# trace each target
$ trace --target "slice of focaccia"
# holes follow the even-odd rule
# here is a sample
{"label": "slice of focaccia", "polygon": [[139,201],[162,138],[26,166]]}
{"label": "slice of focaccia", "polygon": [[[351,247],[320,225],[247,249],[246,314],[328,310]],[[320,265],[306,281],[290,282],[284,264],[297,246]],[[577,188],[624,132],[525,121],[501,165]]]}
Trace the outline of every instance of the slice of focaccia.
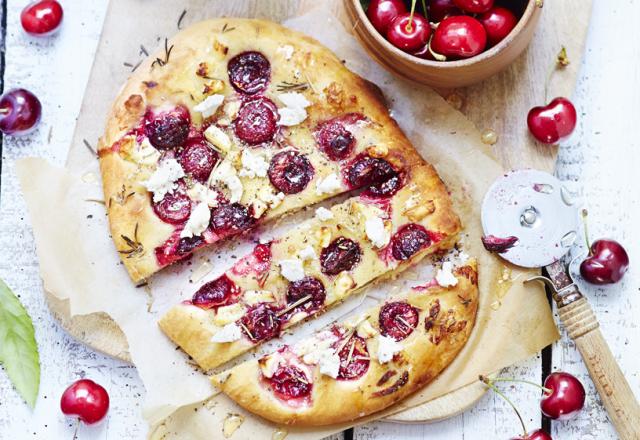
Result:
{"label": "slice of focaccia", "polygon": [[174,306],[159,322],[161,329],[205,370],[215,367],[249,350],[264,341],[278,336],[280,331],[335,304],[374,281],[398,273],[427,255],[454,246],[460,227],[459,219],[452,211],[446,188],[430,165],[417,161],[405,176],[406,182],[395,194],[383,199],[365,193],[334,206],[331,210],[319,209],[315,217],[295,227],[282,237],[267,244],[259,244],[251,254],[243,258],[222,276],[203,285],[194,295],[191,301]]}
{"label": "slice of focaccia", "polygon": [[274,353],[243,363],[212,378],[213,383],[245,409],[277,423],[303,426],[324,425],[354,420],[387,408],[435,379],[453,360],[468,340],[474,325],[478,303],[476,262],[472,260],[465,265],[436,278],[444,278],[446,287],[441,287],[435,279],[425,286],[414,288],[407,293],[390,299],[364,313],[337,324],[291,346],[283,346]]}
{"label": "slice of focaccia", "polygon": [[98,145],[105,197],[113,240],[131,277],[136,283],[205,245],[246,231],[255,225],[347,191],[363,188],[372,198],[387,199],[406,185],[413,168],[424,163],[381,102],[377,89],[344,67],[336,56],[312,39],[268,21],[226,18],[207,21],[192,26],[168,41],[164,49],[138,66],[115,101],[104,134]]}

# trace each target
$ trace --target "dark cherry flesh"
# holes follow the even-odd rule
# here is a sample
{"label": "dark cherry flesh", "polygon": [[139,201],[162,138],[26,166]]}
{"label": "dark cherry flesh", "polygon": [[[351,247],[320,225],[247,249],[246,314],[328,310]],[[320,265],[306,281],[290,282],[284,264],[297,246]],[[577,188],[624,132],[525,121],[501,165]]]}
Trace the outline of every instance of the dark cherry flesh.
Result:
{"label": "dark cherry flesh", "polygon": [[517,24],[518,20],[514,13],[508,9],[503,7],[495,6],[488,11],[480,15],[478,19],[482,24],[486,30],[489,46],[493,46],[497,44],[501,41],[514,29]]}
{"label": "dark cherry flesh", "polygon": [[202,138],[194,138],[187,141],[183,151],[179,155],[178,159],[185,172],[188,173],[196,180],[203,183],[208,180],[210,174],[219,158],[218,153]]}
{"label": "dark cherry flesh", "polygon": [[269,142],[273,139],[276,133],[278,117],[277,108],[273,101],[265,97],[257,97],[242,104],[233,125],[236,136],[241,140],[248,144],[253,146]]}
{"label": "dark cherry flesh", "polygon": [[557,97],[545,106],[540,106],[532,108],[529,112],[527,118],[527,122],[529,130],[534,137],[539,141],[545,144],[554,144],[568,137],[574,131],[577,121],[577,113],[575,108],[571,101],[562,97]]}
{"label": "dark cherry flesh", "polygon": [[418,325],[419,315],[416,308],[405,302],[391,302],[382,306],[379,313],[379,321],[382,334],[390,337],[398,341],[402,340],[409,336]]}
{"label": "dark cherry flesh", "polygon": [[372,0],[369,4],[366,14],[373,26],[379,32],[384,35],[393,20],[399,15],[407,12],[406,7],[402,0]]}
{"label": "dark cherry flesh", "polygon": [[86,424],[93,424],[102,420],[107,414],[109,407],[109,396],[105,388],[93,381],[88,379],[81,379],[70,385],[63,393],[61,397],[60,406],[63,413],[68,416],[72,416],[76,417]]}
{"label": "dark cherry flesh", "polygon": [[418,224],[412,223],[403,226],[395,233],[391,239],[391,249],[393,257],[397,260],[403,261],[410,258],[422,249],[430,246],[432,241],[426,229]]}
{"label": "dark cherry flesh", "polygon": [[[340,360],[340,366],[337,379],[342,380],[354,380],[360,378],[367,372],[370,363],[368,350],[364,339],[356,335],[352,335],[350,339],[338,353]],[[337,344],[343,344],[343,341],[338,341]]]}
{"label": "dark cherry flesh", "polygon": [[13,89],[3,94],[0,98],[0,131],[6,135],[23,135],[27,134],[33,130],[40,120],[42,111],[41,103],[35,95],[26,89]]}
{"label": "dark cherry flesh", "polygon": [[459,16],[450,16],[441,21],[434,33],[431,42],[431,49],[438,54],[443,55],[450,60],[469,58],[477,55],[485,49],[487,42],[487,34],[482,24],[475,18],[468,16],[461,15]]}
{"label": "dark cherry flesh", "polygon": [[287,302],[287,306],[291,305],[304,298],[310,295],[310,299],[294,308],[287,313],[287,318],[298,312],[304,312],[310,314],[320,309],[324,304],[326,296],[325,288],[322,282],[317,278],[309,276],[297,281],[291,282],[288,287],[286,296]]}
{"label": "dark cherry flesh", "polygon": [[348,271],[355,267],[360,261],[362,254],[360,246],[353,240],[341,236],[332,241],[328,246],[322,249],[320,256],[320,260],[322,272],[328,275],[336,275],[344,271]]}
{"label": "dark cherry flesh", "polygon": [[428,10],[429,14],[428,17],[429,21],[437,23],[441,22],[445,18],[452,15],[461,15],[462,13],[458,7],[454,4],[453,0],[430,0],[428,3]]}
{"label": "dark cherry flesh", "polygon": [[312,388],[312,384],[303,371],[295,366],[291,365],[280,365],[271,378],[267,379],[276,395],[283,400],[302,398],[310,395]]}
{"label": "dark cherry flesh", "polygon": [[230,279],[225,275],[222,276],[201,286],[192,297],[192,304],[205,309],[210,309],[228,305],[237,301],[237,297],[240,292],[239,287]]}
{"label": "dark cherry flesh", "polygon": [[342,160],[348,157],[352,153],[355,146],[355,139],[352,133],[344,125],[340,120],[331,120],[325,122],[320,125],[316,133],[316,140],[321,151],[330,159],[334,161]]}
{"label": "dark cherry flesh", "polygon": [[228,64],[228,73],[230,81],[233,87],[239,92],[252,95],[264,91],[269,83],[271,75],[271,70],[270,63],[264,55],[258,52],[251,51],[239,54],[232,58]]}
{"label": "dark cherry flesh", "polygon": [[250,308],[240,320],[242,330],[248,338],[255,342],[271,339],[279,335],[281,326],[281,321],[277,314],[277,309],[269,304],[261,303]]}
{"label": "dark cherry flesh", "polygon": [[195,236],[191,237],[183,237],[179,239],[175,252],[175,256],[182,257],[192,252],[196,249],[202,246],[206,243],[204,239],[200,236]]}
{"label": "dark cherry flesh", "polygon": [[551,436],[547,433],[541,429],[539,429],[530,433],[525,436],[522,436],[516,437],[510,440],[553,440]]}
{"label": "dark cherry flesh", "polygon": [[412,14],[408,13],[404,13],[397,16],[390,24],[387,30],[386,35],[387,40],[396,47],[403,51],[411,53],[416,51],[425,46],[428,41],[431,34],[431,28],[427,19],[421,15],[417,13]]}
{"label": "dark cherry flesh", "polygon": [[152,110],[148,111],[145,117],[144,128],[144,132],[153,146],[160,150],[167,150],[182,147],[187,140],[190,128],[190,115],[188,109],[183,106],[178,106],[173,109],[165,111],[156,112]]}
{"label": "dark cherry flesh", "polygon": [[20,18],[23,29],[30,35],[40,37],[48,36],[54,33],[58,30],[63,19],[63,9],[59,2],[55,0],[43,0],[33,2],[28,5],[22,10]]}
{"label": "dark cherry flesh", "polygon": [[255,220],[250,214],[248,209],[244,206],[238,203],[231,204],[223,204],[214,209],[212,212],[210,223],[213,231],[220,236],[226,236],[239,233],[249,229],[255,225]]}
{"label": "dark cherry flesh", "polygon": [[305,189],[308,184],[314,176],[314,169],[307,157],[294,150],[289,150],[280,152],[273,157],[268,170],[268,174],[270,181],[276,189],[286,194],[293,194],[298,193]]}
{"label": "dark cherry flesh", "polygon": [[585,389],[580,381],[574,376],[568,373],[562,372],[556,372],[549,375],[545,380],[544,387],[552,391],[549,393],[545,393],[541,401],[540,406],[543,413],[548,417],[554,420],[567,420],[572,418],[580,412],[584,406],[586,395]]}
{"label": "dark cherry flesh", "polygon": [[347,170],[346,175],[346,180],[352,189],[374,186],[386,182],[398,174],[391,164],[385,160],[380,158],[375,158],[368,155],[363,155],[356,159]]}
{"label": "dark cherry flesh", "polygon": [[585,280],[590,283],[600,285],[616,283],[622,279],[629,266],[629,258],[627,253],[623,246],[615,240],[607,239],[600,239],[592,243],[590,250],[590,255],[580,264],[580,273]]}
{"label": "dark cherry flesh", "polygon": [[190,215],[191,209],[191,200],[188,195],[183,192],[178,188],[171,193],[167,193],[160,202],[154,202],[152,204],[154,211],[159,218],[165,222],[173,224],[180,224],[186,222]]}
{"label": "dark cherry flesh", "polygon": [[453,2],[457,7],[466,12],[476,14],[485,12],[492,8],[495,0],[453,0]]}
{"label": "dark cherry flesh", "polygon": [[518,238],[514,236],[503,237],[499,237],[492,235],[481,236],[481,238],[483,245],[487,251],[491,252],[502,253],[506,252],[517,244]]}
{"label": "dark cherry flesh", "polygon": [[398,173],[394,171],[394,175],[388,179],[380,183],[372,185],[361,193],[362,196],[372,198],[387,198],[392,196],[396,194],[398,190],[402,188],[404,181],[403,175]]}

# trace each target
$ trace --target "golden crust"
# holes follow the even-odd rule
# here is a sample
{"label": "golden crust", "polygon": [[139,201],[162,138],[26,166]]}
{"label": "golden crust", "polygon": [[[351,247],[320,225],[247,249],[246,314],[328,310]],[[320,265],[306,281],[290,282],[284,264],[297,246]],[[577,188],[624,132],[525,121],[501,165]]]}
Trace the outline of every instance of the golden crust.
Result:
{"label": "golden crust", "polygon": [[[294,257],[304,247],[311,245],[318,256],[324,246],[317,238],[320,231],[330,232],[330,241],[341,235],[358,242],[363,252],[362,260],[348,275],[354,282],[353,287],[343,292],[338,285],[341,277],[330,277],[320,271],[319,262],[317,258],[305,265],[305,275],[315,277],[321,280],[327,292],[326,307],[336,304],[378,279],[384,279],[400,272],[427,255],[451,248],[457,239],[460,228],[459,220],[452,210],[446,189],[433,168],[423,162],[413,167],[408,183],[390,199],[390,234],[394,234],[403,226],[410,223],[416,223],[423,226],[437,238],[432,245],[424,248],[407,260],[398,262],[389,256],[390,245],[385,246],[386,256],[381,256],[366,237],[364,230],[367,213],[382,211],[378,208],[361,203],[361,198],[355,197],[333,207],[334,220],[329,221],[311,220],[289,231],[286,236],[275,240],[271,247],[272,261],[269,275],[264,284],[259,284],[255,276],[237,277],[233,268],[225,274],[245,292],[251,290],[267,290],[273,293],[277,304],[286,306],[286,291],[288,285],[279,272],[277,261]],[[214,311],[183,303],[173,307],[159,320],[159,325],[166,335],[192,357],[205,371],[218,366],[257,346],[246,338],[226,343],[215,343],[210,340],[222,327],[214,322]],[[294,324],[293,320],[286,323],[284,329]],[[428,211],[418,211],[424,206],[430,207]]]}
{"label": "golden crust", "polygon": [[[129,157],[127,152],[136,146],[135,136],[126,135],[138,125],[148,107],[182,104],[190,110],[192,120],[197,126],[203,119],[193,108],[205,98],[210,80],[195,73],[202,62],[207,62],[208,78],[222,78],[224,88],[220,93],[229,97],[235,94],[227,82],[226,64],[232,56],[247,50],[262,51],[271,61],[272,76],[267,95],[276,100],[278,84],[307,82],[309,88],[301,93],[313,104],[307,109],[309,116],[301,125],[286,129],[287,139],[310,158],[316,168],[316,174],[307,189],[294,197],[289,197],[278,207],[267,211],[260,221],[266,221],[334,195],[345,190],[319,196],[315,191],[316,182],[322,177],[336,171],[337,163],[326,161],[315,146],[313,131],[319,121],[353,112],[364,114],[371,123],[359,131],[356,153],[374,145],[384,147],[388,152],[388,160],[395,165],[404,167],[417,176],[423,175],[412,168],[428,168],[424,175],[430,180],[435,173],[420,157],[390,116],[375,87],[346,69],[336,56],[311,38],[268,21],[230,18],[205,21],[194,25],[181,32],[167,43],[172,49],[168,62],[162,66],[153,60],[166,60],[164,48],[144,61],[130,78],[116,99],[108,119],[105,133],[99,144],[105,199],[107,203],[112,236],[126,268],[135,282],[141,281],[160,269],[153,250],[166,241],[174,231],[174,227],[163,222],[154,214],[149,194],[141,183],[150,176],[155,166],[142,165]],[[247,194],[251,194],[262,185],[269,185],[268,180],[244,181]]]}
{"label": "golden crust", "polygon": [[[403,350],[395,356],[391,362],[382,364],[377,361],[375,335],[366,341],[371,359],[367,372],[360,378],[353,380],[337,380],[319,373],[319,368],[313,365],[309,366],[312,385],[310,400],[305,404],[294,406],[276,397],[263,374],[266,357],[261,360],[250,360],[212,378],[212,382],[239,405],[252,412],[276,423],[303,426],[326,425],[354,420],[385,409],[423,387],[437,377],[453,360],[468,340],[474,326],[478,303],[477,269],[475,261],[470,261],[467,265],[456,270],[457,286],[446,288],[435,286],[423,291],[413,290],[407,294],[392,298],[388,301],[406,301],[418,308],[420,318],[417,326],[409,336],[401,342]],[[379,331],[378,315],[381,305],[363,314],[374,328]],[[297,356],[297,365],[306,363]],[[348,319],[352,323],[363,322],[356,319]],[[299,344],[291,349],[295,353]]]}

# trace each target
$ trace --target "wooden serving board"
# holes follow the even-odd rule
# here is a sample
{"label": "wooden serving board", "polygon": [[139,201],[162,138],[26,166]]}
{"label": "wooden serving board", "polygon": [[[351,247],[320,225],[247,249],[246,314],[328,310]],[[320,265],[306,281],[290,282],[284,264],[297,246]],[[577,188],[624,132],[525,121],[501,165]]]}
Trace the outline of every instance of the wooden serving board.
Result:
{"label": "wooden serving board", "polygon": [[[508,169],[530,167],[553,171],[558,148],[539,145],[528,135],[525,116],[531,107],[545,103],[545,88],[549,97],[572,95],[583,50],[591,11],[591,0],[547,0],[544,5],[542,17],[530,48],[507,70],[482,83],[462,89],[439,90],[440,94],[475,123],[481,133],[489,128],[498,134],[498,141],[491,148],[496,158]],[[125,335],[105,313],[70,317],[68,303],[48,293],[46,297],[53,315],[73,337],[99,351],[127,362],[131,361]],[[87,112],[106,114],[112,98],[112,91],[103,91],[98,80],[102,69],[112,72],[118,68],[117,76],[126,77],[126,68],[105,57],[103,48],[109,44],[110,35],[103,33],[98,48],[74,135],[73,146],[81,145],[84,139],[97,139],[103,128],[87,120]],[[210,1],[206,3],[206,17],[233,16],[256,17],[281,21],[317,4],[314,0],[261,1],[257,0],[237,0],[232,2],[222,1]],[[420,406],[393,415],[386,420],[404,423],[418,423],[433,422],[457,415],[472,406],[484,393],[484,387],[473,384]],[[566,47],[571,63],[567,67],[552,74],[556,56],[562,46]],[[182,0],[186,13],[195,8],[202,8],[203,0]],[[118,20],[109,6],[105,21]],[[335,2],[335,14],[343,16],[341,2]],[[198,16],[204,12],[199,9]]]}

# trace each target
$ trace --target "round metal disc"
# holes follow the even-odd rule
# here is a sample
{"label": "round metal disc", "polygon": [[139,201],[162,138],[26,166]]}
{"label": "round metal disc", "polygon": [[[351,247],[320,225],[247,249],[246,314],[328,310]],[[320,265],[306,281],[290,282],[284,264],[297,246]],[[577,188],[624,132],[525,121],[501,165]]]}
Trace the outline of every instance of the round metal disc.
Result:
{"label": "round metal disc", "polygon": [[481,215],[484,234],[502,238],[513,236],[518,237],[518,242],[512,247],[499,255],[510,262],[523,267],[541,267],[553,263],[567,253],[577,238],[578,213],[571,198],[567,196],[568,192],[557,178],[545,172],[530,169],[512,171],[497,179],[486,194],[483,202]]}

